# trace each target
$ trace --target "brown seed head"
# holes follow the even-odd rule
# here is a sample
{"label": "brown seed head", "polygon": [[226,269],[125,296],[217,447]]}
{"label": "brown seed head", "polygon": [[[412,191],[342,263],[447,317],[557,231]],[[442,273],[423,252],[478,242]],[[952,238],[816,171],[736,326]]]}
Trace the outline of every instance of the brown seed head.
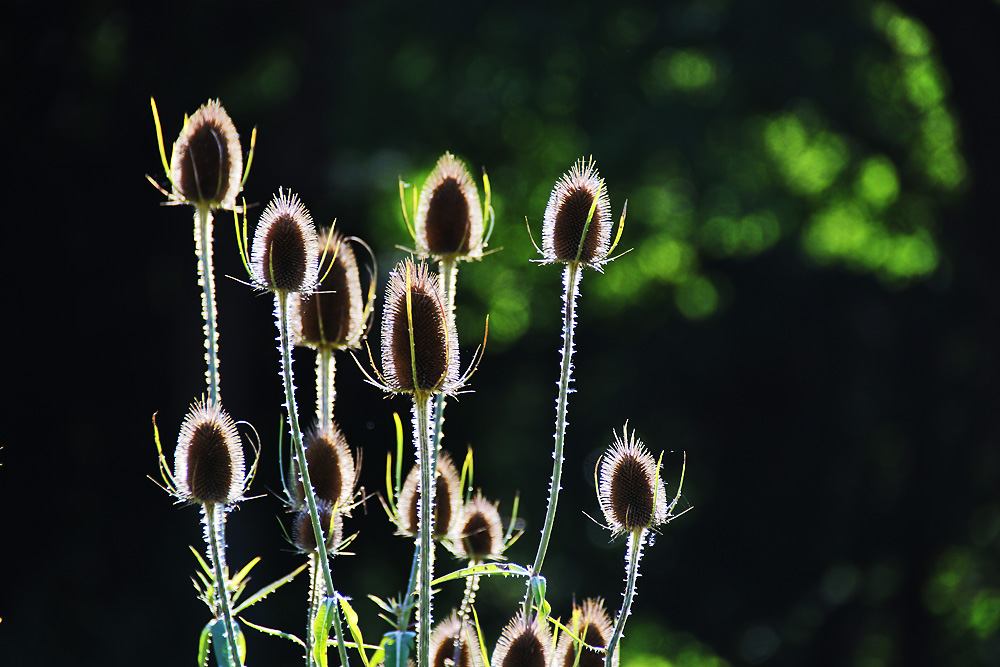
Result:
{"label": "brown seed head", "polygon": [[[316,292],[308,295],[299,295],[294,302],[298,323],[298,344],[312,347],[359,348],[365,326],[363,320],[364,306],[356,257],[351,246],[340,234],[322,230],[317,238],[320,255],[326,250],[327,262],[334,262]],[[320,271],[321,277],[325,270],[324,266]]]}
{"label": "brown seed head", "polygon": [[[321,501],[317,503],[317,508],[323,533],[327,537],[325,546],[332,552],[336,550],[342,541],[343,531],[343,523],[342,516],[339,512],[335,512],[333,506],[328,503]],[[296,513],[292,529],[292,540],[296,547],[303,553],[311,553],[317,549],[314,530],[308,510],[304,509]]]}
{"label": "brown seed head", "polygon": [[[468,623],[462,623],[456,614],[452,613],[449,617],[441,621],[432,632],[430,642],[431,666],[436,667],[446,667],[450,665],[457,667],[483,667],[484,662],[476,632]],[[457,659],[455,654],[456,640],[459,636],[461,646]]]}
{"label": "brown seed head", "polygon": [[[571,631],[588,646],[606,648],[612,636],[612,625],[604,606],[604,602],[601,598],[584,600],[582,607],[575,607],[569,627]],[[552,667],[604,667],[605,657],[603,653],[585,648],[581,651],[577,662],[577,644],[569,634],[563,633],[560,637],[555,650]],[[613,662],[618,663],[618,651]]]}
{"label": "brown seed head", "polygon": [[552,650],[552,637],[546,625],[539,623],[537,617],[529,622],[525,618],[522,611],[505,627],[492,656],[491,667],[548,667]]}
{"label": "brown seed head", "polygon": [[243,455],[241,441],[234,422],[218,405],[198,400],[191,407],[181,426],[175,453],[175,477],[178,495],[183,499],[203,503],[231,504],[241,499],[245,484]]}
{"label": "brown seed head", "polygon": [[217,100],[210,100],[196,111],[187,121],[173,147],[170,165],[170,179],[173,186],[173,194],[176,198],[190,203],[207,205],[213,208],[234,209],[236,196],[239,192],[243,166],[243,159],[238,134],[230,118]]}
{"label": "brown seed head", "polygon": [[[547,262],[580,262],[587,265],[598,266],[606,261],[610,248],[612,222],[608,195],[593,160],[585,161],[581,157],[568,172],[563,175],[552,190],[545,212],[543,226],[543,253]],[[587,222],[593,207],[593,214]]]}
{"label": "brown seed head", "polygon": [[634,431],[629,435],[624,428],[620,439],[617,435],[614,443],[600,461],[600,480],[598,494],[601,507],[608,525],[614,533],[631,532],[655,526],[665,522],[669,516],[663,481],[657,477],[658,465],[640,440],[635,439]]}
{"label": "brown seed head", "polygon": [[[400,393],[407,392],[450,393],[458,388],[458,353],[457,338],[453,318],[444,305],[436,274],[431,273],[423,262],[415,265],[408,259],[399,263],[390,275],[389,283],[387,287],[382,325],[382,363],[385,382],[392,391]],[[411,332],[413,353],[411,355]]]}
{"label": "brown seed head", "polygon": [[446,152],[439,160],[421,190],[415,223],[415,230],[418,249],[422,256],[448,256],[476,258],[482,257],[484,226],[478,190],[464,163]]}
{"label": "brown seed head", "polygon": [[[305,453],[311,483],[316,495],[317,500],[327,503],[339,513],[349,513],[356,475],[355,462],[343,434],[335,424],[328,429],[313,429],[307,433],[304,442]],[[291,477],[289,486],[293,495],[293,502],[300,507],[305,504],[304,492],[298,462],[293,460],[290,471]]]}
{"label": "brown seed head", "polygon": [[[436,469],[437,473],[433,511],[434,521],[434,538],[442,538],[448,536],[454,528],[461,503],[460,477],[448,453],[443,453],[438,456]],[[414,537],[418,533],[419,523],[419,501],[420,466],[414,466],[408,474],[400,492],[398,507],[398,521],[401,532]]]}
{"label": "brown seed head", "polygon": [[499,513],[496,505],[487,501],[478,493],[463,508],[456,525],[457,538],[455,542],[456,551],[469,560],[481,562],[488,558],[501,556],[503,544],[503,531]]}
{"label": "brown seed head", "polygon": [[279,193],[274,197],[261,216],[253,240],[251,256],[251,269],[254,281],[262,288],[272,291],[299,292],[308,292],[313,290],[317,282],[319,254],[318,238],[311,216],[296,195],[279,189]]}

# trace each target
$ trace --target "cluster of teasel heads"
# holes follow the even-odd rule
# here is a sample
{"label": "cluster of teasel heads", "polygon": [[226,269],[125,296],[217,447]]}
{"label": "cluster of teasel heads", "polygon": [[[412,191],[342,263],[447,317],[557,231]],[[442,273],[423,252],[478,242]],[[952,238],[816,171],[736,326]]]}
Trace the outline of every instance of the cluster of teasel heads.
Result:
{"label": "cluster of teasel heads", "polygon": [[[402,483],[398,455],[394,485],[390,455],[383,503],[399,534],[414,539],[414,562],[405,595],[387,602],[371,595],[392,627],[370,659],[349,603],[334,587],[329,560],[354,538],[344,539],[344,522],[364,494],[356,490],[361,459],[351,451],[333,417],[335,352],[361,347],[372,311],[376,270],[364,298],[354,246],[373,252],[360,240],[317,228],[299,197],[281,188],[261,215],[251,244],[247,232],[246,207],[236,204],[252,160],[255,131],[245,171],[238,133],[219,102],[208,102],[186,121],[167,164],[159,119],[153,104],[161,156],[172,189],[154,183],[172,203],[195,207],[195,236],[206,336],[207,396],[195,401],[180,428],[172,472],[156,437],[164,486],[181,501],[203,506],[210,566],[202,558],[201,595],[214,614],[203,633],[198,660],[204,665],[210,642],[220,665],[243,665],[246,647],[239,622],[302,645],[307,665],[327,665],[327,646],[335,642],[342,665],[349,664],[348,647],[359,652],[365,664],[411,665],[414,639],[418,667],[478,667],[486,664],[488,652],[473,607],[481,575],[523,575],[527,582],[523,607],[503,630],[489,661],[493,667],[614,665],[635,589],[639,559],[652,531],[674,518],[684,474],[673,499],[668,503],[659,463],[626,427],[598,463],[598,500],[611,535],[628,535],[624,603],[613,624],[601,599],[586,599],[564,624],[550,615],[542,567],[557,508],[571,379],[576,298],[583,268],[603,269],[621,236],[625,218],[624,207],[615,237],[608,193],[592,159],[579,161],[555,184],[544,215],[540,263],[564,263],[563,339],[550,496],[537,554],[531,567],[497,562],[522,533],[516,526],[517,501],[505,532],[498,507],[473,489],[471,450],[459,471],[442,446],[444,401],[464,388],[482,354],[461,374],[454,311],[459,262],[482,259],[493,227],[489,180],[484,173],[484,202],[464,163],[446,152],[418,193],[414,189],[411,226],[401,180],[404,219],[415,241],[418,260],[404,259],[389,273],[381,330],[381,368],[364,372],[368,381],[391,393],[411,395],[416,463]],[[257,463],[247,471],[238,426],[222,408],[219,386],[218,339],[211,258],[213,210],[233,210],[240,252],[254,287],[273,292],[291,449],[284,478],[286,506],[293,515],[289,539],[308,559],[311,580],[306,638],[252,624],[237,614],[296,576],[306,565],[236,606],[252,564],[230,578],[225,557],[224,513],[244,497]],[[290,348],[295,344],[316,350],[316,423],[303,433],[295,400]],[[458,608],[434,626],[432,600],[437,585],[464,577],[466,589]],[[434,544],[439,544],[469,566],[433,581]],[[345,640],[341,612],[354,640]],[[414,609],[418,633],[409,631]],[[431,271],[427,260],[438,263],[438,274]]]}

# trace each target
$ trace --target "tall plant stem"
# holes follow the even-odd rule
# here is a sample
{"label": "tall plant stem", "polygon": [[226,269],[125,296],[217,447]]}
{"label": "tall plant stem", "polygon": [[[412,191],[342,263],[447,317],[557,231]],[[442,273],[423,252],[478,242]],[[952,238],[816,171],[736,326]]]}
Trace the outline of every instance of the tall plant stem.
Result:
{"label": "tall plant stem", "polygon": [[194,232],[199,279],[199,284],[202,288],[202,312],[205,322],[204,326],[207,367],[206,377],[208,386],[209,401],[214,405],[220,405],[220,385],[217,321],[213,264],[213,218],[211,210],[207,205],[197,205],[195,212],[195,227]]}
{"label": "tall plant stem", "polygon": [[[282,362],[282,373],[286,404],[296,458],[299,462],[298,469],[302,476],[302,481],[313,530],[327,595],[338,596],[333,585],[325,539],[309,474],[295,403],[288,318],[288,293],[284,291],[277,291],[276,296],[279,313],[279,322]],[[342,665],[347,667],[348,661],[340,618],[339,601],[335,610],[334,626]]]}
{"label": "tall plant stem", "polygon": [[572,370],[573,340],[575,325],[575,303],[581,275],[581,265],[575,261],[566,265],[564,272],[563,344],[556,415],[556,426],[553,457],[554,461],[547,512],[537,553],[532,568],[534,574],[540,574],[553,528],[561,481],[564,442],[568,396]]}
{"label": "tall plant stem", "polygon": [[614,663],[614,654],[623,632],[626,621],[630,613],[631,604],[634,597],[639,564],[646,535],[646,529],[639,529],[629,533],[626,586],[622,607],[619,613],[612,636],[608,644],[605,662],[605,667],[612,667]]}
{"label": "tall plant stem", "polygon": [[429,433],[431,395],[425,392],[418,391],[413,394],[415,440],[418,444],[421,475],[419,501],[419,517],[420,521],[417,539],[420,559],[418,581],[419,588],[418,599],[418,667],[430,667],[430,636],[432,624],[431,583],[433,572],[434,550],[433,541],[434,523],[433,506],[436,487],[434,472],[437,453]]}
{"label": "tall plant stem", "polygon": [[317,367],[316,371],[317,381],[317,420],[321,429],[325,430],[332,427],[334,402],[336,394],[335,389],[335,376],[336,368],[333,348],[323,345],[317,351]]}
{"label": "tall plant stem", "polygon": [[222,526],[225,520],[224,510],[217,503],[207,503],[203,506],[205,513],[206,529],[215,581],[217,605],[221,611],[226,632],[230,667],[234,667],[242,664],[239,654],[233,620],[231,602],[227,585],[228,575],[225,557],[225,543],[222,537]]}
{"label": "tall plant stem", "polygon": [[[445,257],[440,260],[440,273],[439,278],[440,286],[445,302],[445,307],[449,317],[454,317],[455,295],[457,283],[458,263],[454,257]],[[435,396],[434,403],[434,428],[433,439],[436,452],[439,448],[443,435],[444,412],[446,397],[445,393],[440,393]],[[436,467],[436,455],[433,463]]]}

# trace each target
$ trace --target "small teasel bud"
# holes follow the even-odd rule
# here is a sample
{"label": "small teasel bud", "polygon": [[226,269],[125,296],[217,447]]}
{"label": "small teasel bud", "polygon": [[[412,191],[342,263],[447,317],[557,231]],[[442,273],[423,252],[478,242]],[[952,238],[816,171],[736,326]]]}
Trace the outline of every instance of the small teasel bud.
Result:
{"label": "small teasel bud", "polygon": [[382,324],[382,364],[385,383],[392,392],[450,393],[458,387],[458,355],[457,336],[453,319],[444,304],[437,278],[422,261],[416,266],[408,259],[399,263],[391,273],[386,292],[385,308]]}
{"label": "small teasel bud", "polygon": [[[335,424],[327,429],[313,429],[306,433],[304,440],[305,455],[311,483],[318,501],[327,503],[339,513],[348,513],[356,476],[356,468],[353,456],[340,429]],[[302,477],[298,462],[293,460],[290,471],[291,477],[289,487],[295,507],[304,506],[305,501]]]}
{"label": "small teasel bud", "polygon": [[174,476],[177,486],[176,492],[180,498],[206,504],[228,504],[236,502],[242,498],[245,483],[242,445],[234,420],[216,404],[198,400],[191,407],[181,426],[175,453],[175,471]]}
{"label": "small teasel bud", "polygon": [[478,190],[464,163],[447,152],[438,161],[421,190],[415,223],[416,239],[421,256],[481,258],[483,249],[484,225]]}
{"label": "small teasel bud", "polygon": [[457,538],[455,542],[455,548],[458,553],[469,560],[481,562],[488,558],[500,556],[503,548],[503,531],[499,513],[496,505],[487,501],[478,493],[470,502],[464,505],[456,525]]}
{"label": "small teasel bud", "polygon": [[608,195],[593,160],[585,161],[582,157],[556,184],[551,193],[544,216],[543,229],[543,254],[547,262],[579,262],[586,265],[598,266],[606,261],[610,248],[612,222]]}
{"label": "small teasel bud", "polygon": [[338,233],[323,229],[318,235],[318,245],[321,255],[325,250],[328,261],[332,261],[332,265],[315,293],[307,295],[299,295],[295,303],[298,322],[298,344],[312,347],[358,348],[364,329],[364,305],[356,256],[350,244]]}
{"label": "small teasel bud", "polygon": [[[343,538],[343,522],[342,515],[334,509],[334,505],[321,501],[316,504],[323,533],[326,537],[326,547],[331,552],[336,551]],[[292,539],[294,544],[301,552],[308,553],[315,551],[317,547],[314,530],[308,510],[303,510],[296,513],[292,529]]]}
{"label": "small teasel bud", "polygon": [[522,611],[505,627],[494,651],[491,661],[491,667],[549,667],[552,650],[552,638],[548,627],[536,617],[528,622]]}
{"label": "small teasel bud", "polygon": [[629,435],[626,427],[600,461],[600,479],[598,493],[600,504],[608,525],[615,534],[637,531],[664,523],[669,517],[663,481],[658,476],[658,465],[641,441],[636,439],[634,431]]}
{"label": "small teasel bud", "polygon": [[[457,614],[453,613],[434,628],[431,635],[430,652],[432,667],[483,667],[484,662],[476,632],[468,622],[462,622]],[[460,640],[461,647],[456,658],[456,639]]]}
{"label": "small teasel bud", "polygon": [[231,119],[217,100],[210,100],[199,108],[187,121],[173,147],[170,164],[170,177],[173,187],[173,194],[178,200],[220,208],[233,209],[239,191],[243,167],[243,160],[238,133]]}
{"label": "small teasel bud", "polygon": [[[589,647],[606,648],[612,635],[612,625],[602,599],[598,598],[584,600],[582,607],[575,606],[569,627],[571,631]],[[578,644],[568,633],[562,633],[556,647],[552,667],[604,667],[605,657],[603,653],[583,647],[577,659]],[[618,653],[613,661],[617,664]]]}
{"label": "small teasel bud", "polygon": [[297,292],[309,292],[315,288],[318,276],[319,248],[316,230],[310,214],[295,194],[279,189],[279,193],[274,197],[262,214],[254,236],[251,255],[251,271],[254,281],[259,287],[272,291]]}
{"label": "small teasel bud", "polygon": [[[436,469],[437,473],[433,511],[435,519],[434,538],[442,538],[448,536],[454,528],[461,505],[461,492],[459,475],[453,462],[445,452],[438,456]],[[398,507],[398,524],[403,533],[412,536],[418,534],[419,522],[418,490],[420,479],[420,466],[414,466],[408,474],[400,492]]]}

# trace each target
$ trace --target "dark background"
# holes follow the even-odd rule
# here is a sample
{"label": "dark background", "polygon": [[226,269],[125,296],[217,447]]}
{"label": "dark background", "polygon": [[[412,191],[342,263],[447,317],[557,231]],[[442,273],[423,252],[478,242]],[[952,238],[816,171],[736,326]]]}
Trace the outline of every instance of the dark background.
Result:
{"label": "dark background", "polygon": [[[0,473],[3,581],[0,591],[0,664],[190,664],[207,611],[187,582],[197,567],[187,545],[202,546],[197,509],[178,507],[149,480],[157,471],[150,419],[155,411],[169,452],[188,404],[203,391],[202,341],[189,208],[167,208],[143,175],[163,180],[148,100],[156,96],[168,150],[183,120],[208,98],[221,98],[244,139],[258,126],[258,149],[244,195],[263,205],[281,185],[298,191],[316,219],[364,237],[379,253],[379,287],[409,241],[398,212],[397,177],[419,185],[445,149],[490,173],[498,219],[491,247],[503,250],[461,270],[458,331],[468,360],[490,312],[491,342],[469,393],[448,408],[445,445],[459,456],[467,443],[476,451],[476,483],[507,512],[517,491],[528,530],[507,555],[518,564],[532,561],[547,492],[559,338],[559,268],[532,265],[525,215],[536,236],[551,184],[580,156],[595,156],[617,212],[629,198],[624,257],[583,279],[564,491],[546,570],[554,613],[566,617],[573,597],[603,596],[613,610],[621,603],[624,547],[584,517],[600,513],[592,490],[593,463],[625,420],[663,461],[671,490],[686,450],[685,515],[664,529],[646,555],[624,647],[625,665],[1000,665],[1000,495],[998,491],[996,186],[1000,6],[995,2],[716,2],[647,4],[187,3],[160,6],[102,2],[14,7],[3,27],[7,193],[8,374]],[[250,588],[280,577],[301,562],[282,539],[277,450],[281,397],[271,300],[224,276],[243,276],[225,214],[216,228],[223,395],[230,414],[253,424],[264,443],[254,495],[229,517],[230,564],[263,556]],[[403,587],[412,547],[391,529],[374,497],[348,524],[357,556],[336,559],[333,576],[356,603],[370,642],[385,630],[366,594],[393,596]],[[395,411],[408,416],[405,398],[385,398],[343,357],[336,413],[350,443],[363,451],[363,484],[378,491]],[[305,589],[298,581],[248,612],[251,621],[302,633]],[[488,580],[477,598],[489,647],[516,608],[521,584]],[[249,664],[301,664],[295,646],[249,630]],[[301,411],[309,413],[313,394],[308,354],[297,365]],[[864,184],[865,168],[887,164],[894,176]],[[443,611],[460,593],[446,586],[437,603]]]}

